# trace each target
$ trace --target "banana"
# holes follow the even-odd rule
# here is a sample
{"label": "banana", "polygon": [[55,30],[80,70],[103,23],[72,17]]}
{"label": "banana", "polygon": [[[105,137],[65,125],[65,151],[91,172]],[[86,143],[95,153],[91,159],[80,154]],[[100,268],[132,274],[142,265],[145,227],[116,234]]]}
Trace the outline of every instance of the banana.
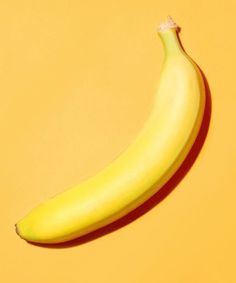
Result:
{"label": "banana", "polygon": [[138,135],[127,149],[117,158],[97,174],[83,181],[78,185],[60,193],[36,207],[27,215],[16,224],[16,232],[22,238],[30,242],[51,244],[69,241],[102,227],[122,217],[140,205],[157,192],[171,177],[181,165],[191,148],[198,134],[203,117],[205,105],[205,89],[202,76],[197,66],[182,48],[178,38],[178,25],[169,17],[167,21],[160,25],[158,32],[164,47],[165,56],[161,72],[160,80],[150,115]]}

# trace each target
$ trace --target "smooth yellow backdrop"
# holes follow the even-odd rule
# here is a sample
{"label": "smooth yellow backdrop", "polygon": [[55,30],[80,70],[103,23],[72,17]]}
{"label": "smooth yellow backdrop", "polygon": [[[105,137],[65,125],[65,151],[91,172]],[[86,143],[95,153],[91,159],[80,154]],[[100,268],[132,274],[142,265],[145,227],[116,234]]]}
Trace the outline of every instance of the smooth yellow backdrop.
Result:
{"label": "smooth yellow backdrop", "polygon": [[[1,223],[0,244],[0,281],[6,283],[79,283],[236,283],[235,265],[236,257],[236,204],[236,165],[236,105],[235,56],[236,48],[235,19],[236,5],[234,0],[165,1],[153,0],[140,1],[126,0],[115,1],[105,0],[65,0],[19,1],[8,0],[0,3],[0,190]],[[117,230],[85,243],[53,249],[31,245],[20,239],[15,233],[14,224],[36,204],[95,173],[116,157],[132,140],[141,128],[149,113],[158,81],[163,54],[161,43],[156,33],[157,25],[170,14],[182,28],[180,36],[187,52],[200,65],[208,80],[212,98],[212,111],[210,128],[201,152],[189,172],[165,199],[139,218]]]}

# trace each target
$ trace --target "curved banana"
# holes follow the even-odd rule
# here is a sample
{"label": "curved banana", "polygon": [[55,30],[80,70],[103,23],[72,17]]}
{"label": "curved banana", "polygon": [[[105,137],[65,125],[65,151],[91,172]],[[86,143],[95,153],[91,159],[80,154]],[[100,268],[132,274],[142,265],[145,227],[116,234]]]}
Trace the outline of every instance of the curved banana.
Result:
{"label": "curved banana", "polygon": [[45,243],[59,243],[74,239],[106,225],[127,214],[157,192],[170,178],[180,166],[191,148],[199,131],[203,116],[205,104],[205,92],[204,83],[200,72],[195,64],[183,50],[177,36],[178,27],[170,17],[160,27],[158,32],[164,46],[165,58],[161,74],[160,82],[151,113],[143,128],[130,146],[121,155],[105,168],[93,177],[87,179],[78,185],[57,195],[36,207],[32,211],[16,224],[16,230],[20,237],[30,242]]}

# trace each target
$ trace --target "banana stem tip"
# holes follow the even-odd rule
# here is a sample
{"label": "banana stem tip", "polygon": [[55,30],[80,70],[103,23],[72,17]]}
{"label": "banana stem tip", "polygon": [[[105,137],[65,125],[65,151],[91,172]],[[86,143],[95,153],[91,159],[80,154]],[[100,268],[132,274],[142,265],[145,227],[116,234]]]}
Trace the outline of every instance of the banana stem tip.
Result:
{"label": "banana stem tip", "polygon": [[175,30],[180,31],[180,28],[176,23],[171,16],[168,16],[166,21],[165,21],[160,24],[158,28],[158,32],[163,32],[168,30],[172,28],[177,29]]}

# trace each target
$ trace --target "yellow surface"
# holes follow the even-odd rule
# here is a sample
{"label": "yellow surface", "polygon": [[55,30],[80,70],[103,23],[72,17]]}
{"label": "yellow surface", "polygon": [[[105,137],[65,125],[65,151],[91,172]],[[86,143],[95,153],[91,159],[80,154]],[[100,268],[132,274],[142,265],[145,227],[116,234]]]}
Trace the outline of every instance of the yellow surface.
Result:
{"label": "yellow surface", "polygon": [[[0,1],[0,126],[1,132],[0,163],[1,240],[0,281],[7,283],[23,282],[82,283],[127,283],[230,283],[236,282],[235,270],[236,236],[235,222],[236,174],[236,138],[235,127],[236,121],[235,55],[236,45],[234,25],[235,1],[165,1],[89,1],[11,1]],[[73,185],[96,172],[111,161],[131,142],[142,126],[150,111],[159,76],[163,53],[161,43],[156,34],[156,27],[168,14],[172,15],[182,28],[181,38],[185,48],[203,70],[209,83],[212,99],[212,112],[209,130],[204,144],[195,162],[174,189],[174,182],[162,192],[166,197],[160,202],[161,196],[157,197],[136,214],[115,226],[67,246],[62,245],[54,249],[27,244],[15,234],[14,223],[39,202]]]}

